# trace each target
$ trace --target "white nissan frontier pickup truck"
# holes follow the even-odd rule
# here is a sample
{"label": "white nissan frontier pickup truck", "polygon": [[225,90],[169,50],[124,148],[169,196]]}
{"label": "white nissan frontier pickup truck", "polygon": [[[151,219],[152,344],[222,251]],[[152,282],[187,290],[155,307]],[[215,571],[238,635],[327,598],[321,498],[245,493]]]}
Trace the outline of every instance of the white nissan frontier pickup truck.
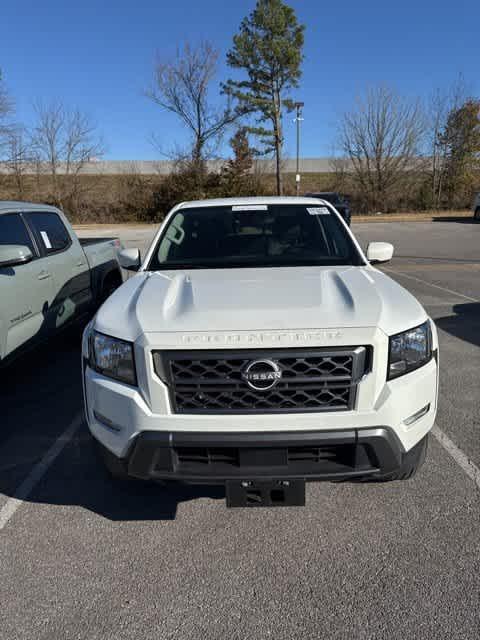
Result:
{"label": "white nissan frontier pickup truck", "polygon": [[178,204],[167,216],[142,262],[138,249],[123,250],[119,256],[122,267],[138,272],[112,294],[86,328],[82,345],[85,407],[88,424],[110,473],[116,477],[226,485],[227,506],[304,505],[306,480],[402,480],[412,477],[425,460],[428,434],[435,422],[438,388],[438,341],[435,326],[417,299],[373,265],[390,260],[394,249],[389,243],[371,243],[365,253],[332,205],[319,199],[276,197],[208,200]]}

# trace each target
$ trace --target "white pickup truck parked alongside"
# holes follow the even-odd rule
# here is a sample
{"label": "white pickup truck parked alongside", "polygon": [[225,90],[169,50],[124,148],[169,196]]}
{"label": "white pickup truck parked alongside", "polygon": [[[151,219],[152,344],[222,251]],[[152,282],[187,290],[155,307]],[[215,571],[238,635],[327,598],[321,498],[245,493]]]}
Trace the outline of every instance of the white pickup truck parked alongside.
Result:
{"label": "white pickup truck parked alongside", "polygon": [[84,391],[88,425],[113,476],[225,485],[229,506],[304,504],[305,480],[404,479],[411,477],[425,459],[428,433],[433,425],[437,406],[438,344],[435,326],[416,298],[371,264],[390,260],[394,248],[388,243],[370,243],[366,257],[345,223],[328,203],[308,198],[249,198],[187,202],[176,206],[166,218],[141,264],[138,249],[120,253],[122,266],[138,272],[109,298],[85,330],[83,342]]}
{"label": "white pickup truck parked alongside", "polygon": [[85,239],[79,240],[63,213],[55,207],[22,202],[0,202],[0,366],[4,365],[23,352],[92,312],[123,282],[117,257],[121,244],[117,239]]}

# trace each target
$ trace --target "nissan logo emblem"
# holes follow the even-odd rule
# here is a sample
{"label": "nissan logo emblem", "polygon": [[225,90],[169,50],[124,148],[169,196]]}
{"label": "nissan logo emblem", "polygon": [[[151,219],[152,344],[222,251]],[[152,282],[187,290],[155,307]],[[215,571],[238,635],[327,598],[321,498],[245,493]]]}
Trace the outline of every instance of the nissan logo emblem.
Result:
{"label": "nissan logo emblem", "polygon": [[256,360],[249,363],[242,374],[243,378],[251,388],[257,391],[265,391],[274,387],[282,377],[282,371],[276,363],[270,360]]}

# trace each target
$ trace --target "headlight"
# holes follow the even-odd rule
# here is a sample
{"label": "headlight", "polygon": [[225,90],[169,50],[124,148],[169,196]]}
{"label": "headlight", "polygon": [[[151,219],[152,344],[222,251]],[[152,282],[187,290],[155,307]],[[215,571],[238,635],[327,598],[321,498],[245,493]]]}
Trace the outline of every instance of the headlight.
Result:
{"label": "headlight", "polygon": [[126,383],[132,385],[136,386],[136,375],[133,350],[133,345],[128,342],[99,333],[93,332],[91,336],[90,351],[90,364],[93,369],[104,375]]}
{"label": "headlight", "polygon": [[388,373],[387,377],[389,380],[401,376],[422,366],[428,362],[432,356],[432,344],[430,324],[428,321],[417,327],[390,337],[389,344],[389,354]]}

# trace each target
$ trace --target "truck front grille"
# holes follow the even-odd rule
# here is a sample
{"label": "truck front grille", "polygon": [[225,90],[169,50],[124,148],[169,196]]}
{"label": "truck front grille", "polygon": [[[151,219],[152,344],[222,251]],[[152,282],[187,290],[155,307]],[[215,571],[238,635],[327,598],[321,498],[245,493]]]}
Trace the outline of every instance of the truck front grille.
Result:
{"label": "truck front grille", "polygon": [[[193,414],[206,413],[274,413],[334,411],[348,410],[354,407],[357,385],[368,365],[367,347],[350,347],[342,349],[322,349],[217,351],[183,351],[153,352],[154,367],[157,374],[169,387],[172,406],[175,413]],[[252,388],[252,385],[270,385],[270,380],[247,380],[248,372],[254,362],[259,376],[264,370],[276,372],[270,388]]]}

